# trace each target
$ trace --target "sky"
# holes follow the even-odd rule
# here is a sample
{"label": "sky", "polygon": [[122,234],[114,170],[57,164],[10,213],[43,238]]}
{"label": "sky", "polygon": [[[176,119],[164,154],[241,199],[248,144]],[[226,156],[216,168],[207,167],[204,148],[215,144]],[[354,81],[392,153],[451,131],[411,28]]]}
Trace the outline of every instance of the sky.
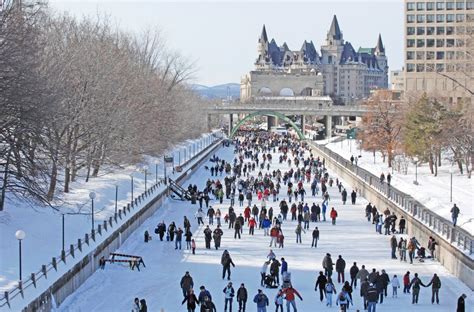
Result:
{"label": "sky", "polygon": [[257,56],[257,40],[265,23],[269,39],[274,38],[279,46],[285,41],[291,50],[299,50],[305,40],[314,42],[317,50],[323,45],[334,14],[336,15],[345,40],[351,42],[356,50],[360,47],[375,47],[379,33],[381,33],[389,64],[390,70],[401,69],[403,65],[403,1],[386,0],[370,1],[339,0],[327,1],[251,1],[247,0],[235,1],[226,0],[216,1],[181,0],[175,1],[151,0],[143,1],[121,0],[49,0],[50,7],[57,12],[68,12],[79,17],[86,16],[95,16],[99,13],[106,14],[123,30],[129,32],[139,32],[149,28],[161,30],[169,48],[178,52],[195,64],[195,72],[192,82],[210,86],[231,82],[239,83],[241,77],[254,68],[253,64]]}

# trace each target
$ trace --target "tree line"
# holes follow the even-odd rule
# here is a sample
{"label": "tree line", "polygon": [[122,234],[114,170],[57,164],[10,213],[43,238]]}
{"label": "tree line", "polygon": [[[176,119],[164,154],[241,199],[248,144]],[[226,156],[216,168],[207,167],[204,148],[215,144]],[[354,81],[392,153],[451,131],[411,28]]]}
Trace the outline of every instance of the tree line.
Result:
{"label": "tree line", "polygon": [[132,35],[114,28],[107,17],[83,18],[79,20],[67,15],[56,15],[37,2],[23,7],[9,6],[0,11],[0,177],[1,185],[0,210],[3,210],[7,194],[46,204],[51,203],[61,192],[69,192],[71,182],[81,179],[87,181],[105,169],[139,162],[144,155],[159,156],[175,142],[196,136],[207,130],[206,116],[203,108],[208,104],[188,88],[187,82],[193,73],[194,66],[179,54],[168,49],[159,31],[148,30],[138,35]]}
{"label": "tree line", "polygon": [[437,95],[424,94],[415,96],[410,96],[403,100],[394,100],[392,92],[387,90],[377,92],[364,103],[371,109],[362,119],[360,131],[357,136],[362,142],[362,149],[374,152],[380,152],[390,168],[394,166],[397,158],[409,158],[414,159],[418,158],[418,162],[428,163],[432,174],[437,177],[439,167],[445,160],[458,168],[461,174],[466,173],[467,178],[471,177],[474,160],[474,138],[473,121],[474,111],[472,103],[461,101],[455,104],[451,104],[444,98]]}

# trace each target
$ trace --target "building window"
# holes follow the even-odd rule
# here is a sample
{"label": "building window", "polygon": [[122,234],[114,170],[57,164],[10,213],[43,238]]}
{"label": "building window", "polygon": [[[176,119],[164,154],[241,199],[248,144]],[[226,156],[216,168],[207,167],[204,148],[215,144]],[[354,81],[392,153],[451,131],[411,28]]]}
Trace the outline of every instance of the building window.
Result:
{"label": "building window", "polygon": [[435,40],[433,39],[427,39],[426,44],[427,47],[434,47],[435,45]]}
{"label": "building window", "polygon": [[435,27],[427,27],[426,30],[427,35],[434,35],[435,31]]}
{"label": "building window", "polygon": [[454,33],[454,27],[450,26],[449,26],[447,27],[446,28],[446,35],[453,35]]}
{"label": "building window", "polygon": [[430,63],[428,64],[426,64],[426,72],[433,72],[434,70],[434,64]]}
{"label": "building window", "polygon": [[417,39],[417,48],[424,47],[425,43],[425,40],[423,39]]}
{"label": "building window", "polygon": [[465,27],[463,26],[457,26],[456,29],[456,33],[459,34],[464,34],[465,32]]}
{"label": "building window", "polygon": [[473,10],[474,8],[474,1],[467,1],[466,4],[466,9],[469,10]]}
{"label": "building window", "polygon": [[436,53],[436,59],[439,60],[443,60],[444,58],[444,51],[439,51],[437,52]]}
{"label": "building window", "polygon": [[434,10],[435,4],[434,2],[427,2],[426,5],[426,9],[429,11]]}
{"label": "building window", "polygon": [[417,51],[416,54],[416,59],[419,60],[424,60],[425,56],[425,52],[423,51]]}
{"label": "building window", "polygon": [[454,47],[455,43],[454,44],[454,39],[447,39],[446,42],[446,47]]}
{"label": "building window", "polygon": [[474,14],[467,14],[466,17],[466,21],[469,22],[473,22],[474,20]]}
{"label": "building window", "polygon": [[465,18],[465,15],[463,14],[456,14],[456,22],[463,22]]}
{"label": "building window", "polygon": [[407,56],[406,54],[407,60],[413,60],[414,58],[414,52],[412,51],[407,51]]}
{"label": "building window", "polygon": [[425,33],[425,27],[417,27],[417,35],[424,35]]}
{"label": "building window", "polygon": [[459,47],[463,47],[465,42],[464,41],[463,39],[457,39],[456,42],[456,46]]}
{"label": "building window", "polygon": [[433,23],[435,19],[435,15],[433,14],[427,14],[426,17],[427,23]]}
{"label": "building window", "polygon": [[424,23],[425,21],[425,15],[421,14],[417,14],[417,22],[420,23]]}
{"label": "building window", "polygon": [[437,39],[436,42],[436,47],[444,47],[444,39]]}
{"label": "building window", "polygon": [[444,22],[444,19],[445,15],[443,14],[437,14],[436,17],[436,21],[439,23]]}
{"label": "building window", "polygon": [[429,60],[434,60],[435,56],[435,52],[433,51],[430,51],[426,52],[426,59]]}
{"label": "building window", "polygon": [[408,63],[407,66],[407,72],[414,72],[415,66],[414,64],[410,63]]}
{"label": "building window", "polygon": [[437,27],[436,30],[437,31],[437,35],[444,35],[445,31],[445,27]]}
{"label": "building window", "polygon": [[447,14],[446,17],[446,21],[447,23],[454,22],[454,18],[455,18],[454,14]]}
{"label": "building window", "polygon": [[464,52],[462,51],[456,51],[456,59],[459,60],[463,60],[464,58]]}
{"label": "building window", "polygon": [[415,33],[415,27],[407,27],[407,35],[414,35]]}
{"label": "building window", "polygon": [[415,3],[413,2],[408,2],[407,5],[407,11],[413,11],[415,8]]}
{"label": "building window", "polygon": [[411,14],[410,14],[408,15],[407,16],[407,23],[414,23],[415,21],[415,15]]}
{"label": "building window", "polygon": [[436,64],[436,72],[443,72],[444,70],[444,64]]}
{"label": "building window", "polygon": [[446,2],[446,9],[449,10],[454,10],[454,2]]}
{"label": "building window", "polygon": [[463,10],[464,8],[464,1],[462,2],[458,2],[460,1],[456,2],[456,9],[459,10]]}
{"label": "building window", "polygon": [[417,5],[417,10],[420,11],[425,9],[425,3],[423,2],[418,2]]}
{"label": "building window", "polygon": [[445,4],[444,2],[437,2],[436,5],[437,10],[444,10]]}
{"label": "building window", "polygon": [[424,66],[425,68],[424,64],[416,64],[416,72],[424,72]]}
{"label": "building window", "polygon": [[453,51],[447,51],[446,54],[446,59],[449,60],[454,60],[455,58],[455,52]]}
{"label": "building window", "polygon": [[407,47],[414,47],[415,45],[415,40],[413,39],[408,39],[407,42]]}
{"label": "building window", "polygon": [[448,63],[447,65],[446,63],[446,72],[454,72],[455,66],[456,65]]}

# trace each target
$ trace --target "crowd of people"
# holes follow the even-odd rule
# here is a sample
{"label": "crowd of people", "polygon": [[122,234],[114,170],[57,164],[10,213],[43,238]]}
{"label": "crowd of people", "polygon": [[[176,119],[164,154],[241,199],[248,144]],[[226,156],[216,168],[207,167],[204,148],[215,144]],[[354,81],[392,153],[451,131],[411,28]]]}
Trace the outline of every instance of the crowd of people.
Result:
{"label": "crowd of people", "polygon": [[[310,230],[310,223],[325,222],[327,213],[332,225],[336,226],[337,210],[329,205],[332,200],[327,189],[335,186],[341,195],[342,205],[346,204],[348,194],[340,179],[331,177],[325,166],[325,160],[314,156],[306,145],[290,138],[265,132],[242,132],[234,142],[235,157],[232,163],[213,155],[211,165],[204,168],[211,174],[202,191],[195,185],[188,185],[188,191],[192,198],[191,202],[199,206],[194,216],[199,226],[203,227],[205,249],[219,250],[224,230],[232,231],[235,240],[243,239],[245,227],[249,238],[254,236],[256,229],[263,231],[264,237],[268,236],[269,247],[283,253],[285,245],[285,234],[281,225],[294,222],[295,244],[303,244],[302,234]],[[329,252],[322,261],[322,269],[319,273],[314,288],[322,302],[326,298],[326,305],[330,307],[335,303],[344,311],[353,303],[353,292],[359,286],[365,310],[374,311],[377,304],[381,304],[388,295],[390,285],[392,298],[398,297],[398,290],[403,284],[405,294],[412,293],[412,303],[417,304],[421,286],[432,288],[432,303],[439,303],[439,290],[442,282],[436,274],[425,285],[415,272],[413,279],[407,271],[401,282],[396,274],[391,276],[383,269],[373,268],[370,274],[363,264],[360,269],[355,261],[347,272],[345,259],[340,254],[334,263]],[[287,261],[282,256],[279,261],[271,248],[260,271],[261,283],[253,299],[258,311],[265,311],[271,302],[264,292],[265,287],[278,289],[274,299],[275,311],[282,311],[285,300],[287,311],[297,311],[296,298],[303,299],[292,283]],[[376,232],[382,234],[382,226],[386,235],[390,235],[391,259],[397,259],[397,248],[400,261],[407,261],[406,254],[408,250],[410,264],[415,257],[426,258],[420,252],[416,256],[414,251],[424,249],[414,237],[406,240],[406,220],[387,209],[380,213],[376,206],[369,203],[364,211],[367,221],[375,225]],[[239,312],[246,311],[249,293],[243,282],[235,292],[231,278],[231,267],[236,267],[227,248],[221,255],[222,278],[229,281],[223,291],[225,312],[232,311],[234,297],[237,301]],[[217,311],[211,293],[204,285],[200,286],[200,291],[196,297],[192,276],[186,271],[180,284],[187,310],[193,312],[199,307],[202,312]],[[187,248],[196,253],[196,242],[193,238],[190,219],[184,215],[182,228],[172,220],[167,227],[164,220],[158,224],[155,231],[161,241],[175,241],[175,249],[182,249],[181,242],[185,238]],[[319,229],[316,225],[311,232],[311,248],[317,248],[320,237]],[[222,204],[225,199],[231,201],[226,211],[213,207],[213,202]],[[271,170],[273,161],[286,166],[287,170]],[[355,205],[358,195],[356,188],[350,192],[350,202]],[[429,245],[430,254],[434,259],[436,242],[433,238]],[[321,202],[308,202],[308,195],[321,198]],[[334,269],[337,276],[337,283],[332,277]],[[346,271],[350,278],[346,280]],[[305,190],[305,184],[310,188]]]}

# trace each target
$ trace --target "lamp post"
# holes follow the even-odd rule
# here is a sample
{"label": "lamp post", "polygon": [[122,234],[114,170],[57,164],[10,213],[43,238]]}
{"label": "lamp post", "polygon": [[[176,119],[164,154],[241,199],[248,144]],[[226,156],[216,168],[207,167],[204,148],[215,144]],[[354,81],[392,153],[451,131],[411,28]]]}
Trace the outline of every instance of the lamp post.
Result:
{"label": "lamp post", "polygon": [[453,170],[452,166],[449,170],[450,174],[450,202],[452,202],[452,195],[453,191],[452,193],[453,189],[452,190],[453,182]]}
{"label": "lamp post", "polygon": [[158,184],[158,161],[156,161],[155,164],[155,184]]}
{"label": "lamp post", "polygon": [[134,196],[133,191],[134,193],[134,179],[133,174],[130,174],[131,180],[131,204],[133,207],[133,202]]}
{"label": "lamp post", "polygon": [[419,161],[418,157],[414,157],[413,159],[415,163],[415,181],[412,182],[416,185],[418,185],[419,184],[417,180],[417,171],[418,161]]}
{"label": "lamp post", "polygon": [[115,215],[117,214],[118,204],[118,187],[119,187],[117,183],[115,186]]}
{"label": "lamp post", "polygon": [[147,179],[148,167],[149,166],[145,165],[143,167],[145,178],[145,193],[147,190]]}
{"label": "lamp post", "polygon": [[94,200],[96,196],[96,193],[92,191],[92,192],[89,193],[89,198],[91,199],[91,203],[92,213],[91,212],[92,219],[91,217],[92,221],[92,232],[94,232],[94,224],[95,226],[94,221]]}
{"label": "lamp post", "polygon": [[19,277],[20,283],[22,280],[22,244],[21,244],[23,239],[26,237],[26,233],[22,230],[18,230],[17,232],[16,230],[15,236],[19,242]]}
{"label": "lamp post", "polygon": [[62,255],[65,254],[65,215],[63,212],[62,217]]}

